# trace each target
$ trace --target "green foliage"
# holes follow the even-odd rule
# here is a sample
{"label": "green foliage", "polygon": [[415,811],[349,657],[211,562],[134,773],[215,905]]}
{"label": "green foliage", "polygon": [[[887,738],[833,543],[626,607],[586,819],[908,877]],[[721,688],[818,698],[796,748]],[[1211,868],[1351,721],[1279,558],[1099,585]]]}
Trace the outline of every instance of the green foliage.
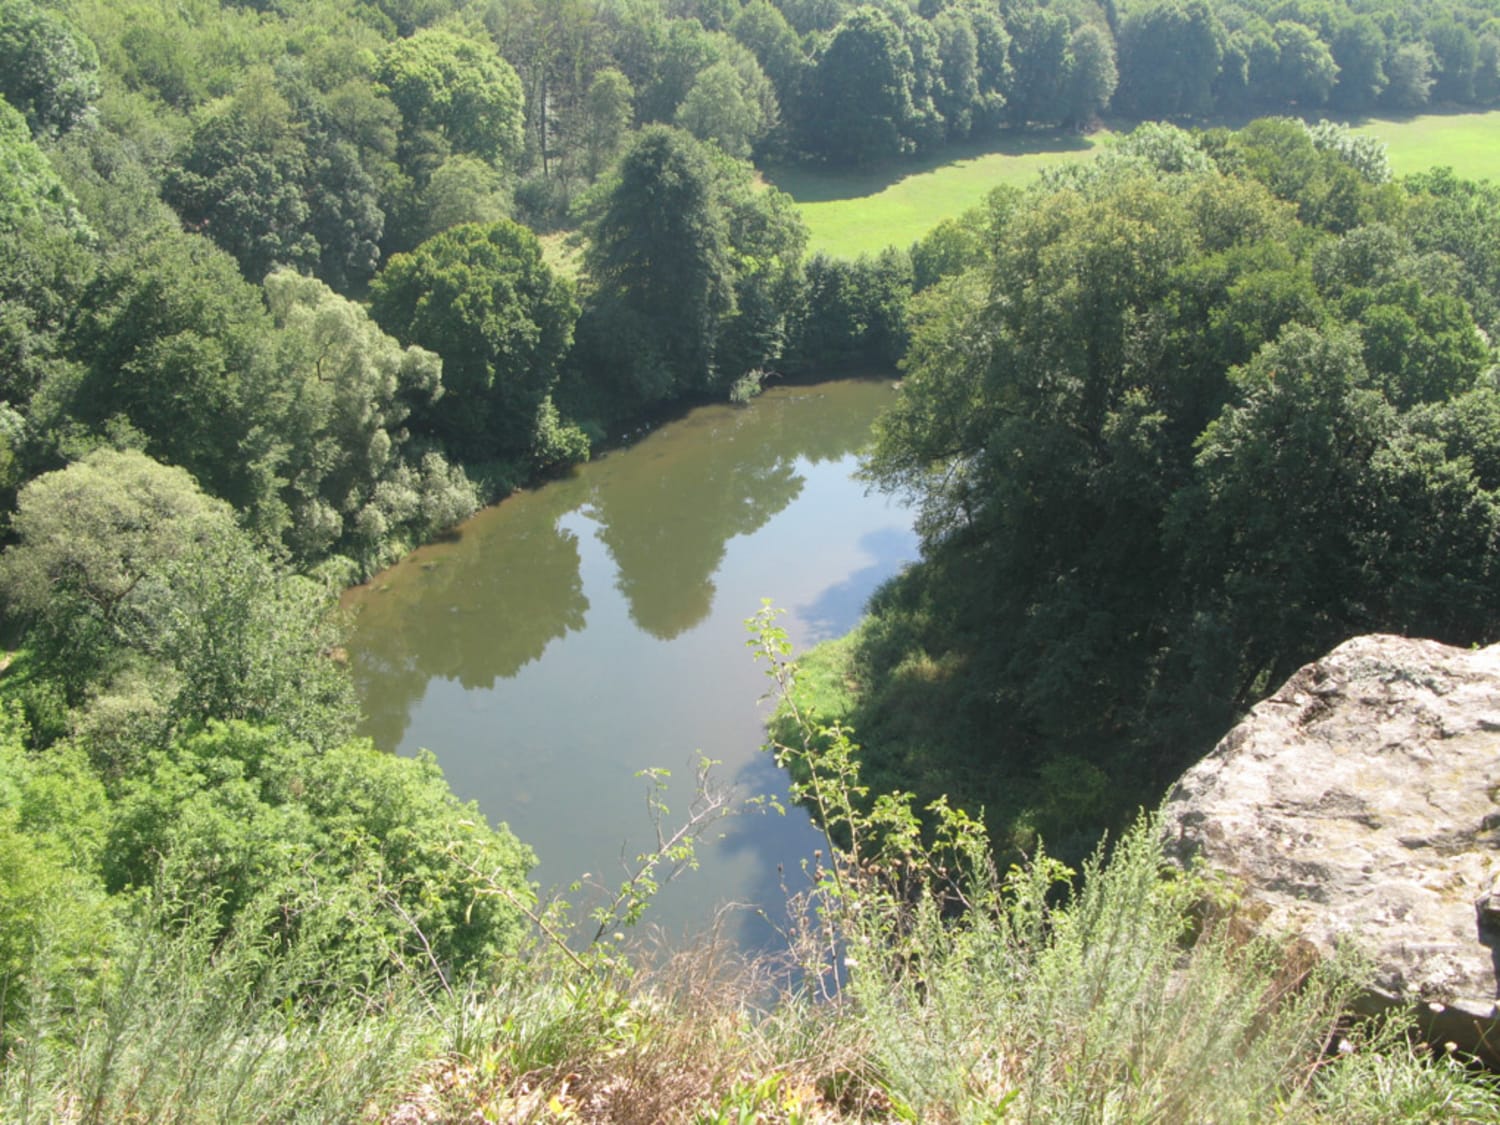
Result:
{"label": "green foliage", "polygon": [[1486,1120],[1496,1111],[1491,1090],[1456,1083],[1456,1073],[1413,1057],[1393,1029],[1365,1026],[1344,1042],[1351,1065],[1322,1059],[1368,971],[1352,949],[1330,963],[1308,966],[1272,936],[1245,937],[1242,922],[1210,905],[1223,899],[1204,876],[1167,866],[1157,819],[1142,815],[1110,849],[1098,848],[1076,873],[1038,848],[1027,862],[1003,871],[995,865],[982,827],[941,798],[927,807],[930,834],[922,834],[910,794],[869,794],[849,734],[802,711],[788,639],[768,608],[748,624],[786,722],[771,749],[794,771],[793,795],[810,806],[829,838],[829,854],[810,870],[802,971],[828,997],[843,1032],[861,1043],[859,1061],[845,1071],[840,1101],[862,1105],[875,1097],[901,1120],[993,1120],[997,1111],[1044,1120],[1264,1120],[1269,1105],[1284,1119],[1309,1121],[1393,1101],[1391,1086],[1409,1083],[1410,1106],[1431,1105],[1451,1095]]}
{"label": "green foliage", "polygon": [[27,0],[6,0],[0,7],[0,96],[23,114],[34,135],[54,137],[88,121],[93,102],[99,97],[99,59],[93,44],[65,15]]}
{"label": "green foliage", "polygon": [[808,64],[797,35],[782,10],[768,0],[751,0],[736,13],[727,30],[735,39],[753,52],[765,74],[774,85],[779,100],[788,104],[799,91],[799,83]]}
{"label": "green foliage", "polygon": [[730,156],[747,159],[776,123],[775,95],[755,60],[747,52],[738,62],[720,61],[701,71],[676,111],[675,122],[699,139],[716,143]]}
{"label": "green foliage", "polygon": [[1106,31],[1093,24],[1084,24],[1073,33],[1069,49],[1068,81],[1064,96],[1066,107],[1065,121],[1081,127],[1093,123],[1109,104],[1118,83],[1115,44]]}
{"label": "green foliage", "polygon": [[560,366],[569,349],[578,312],[571,283],[556,276],[543,259],[539,243],[531,232],[506,219],[488,225],[466,224],[438,235],[410,254],[393,257],[372,286],[371,313],[382,327],[404,342],[428,349],[443,357],[444,398],[415,412],[420,423],[443,439],[462,458],[522,457],[530,450],[539,410],[558,380]]}
{"label": "green foliage", "polygon": [[57,1120],[61,1115],[89,1124],[128,1120],[309,1122],[356,1119],[411,1074],[428,1053],[438,1019],[417,975],[394,980],[378,994],[351,987],[330,993],[329,965],[319,939],[336,935],[344,920],[334,911],[306,911],[299,934],[282,943],[266,940],[265,931],[283,919],[275,896],[263,896],[247,909],[239,927],[225,935],[214,910],[200,903],[154,898],[135,910],[114,950],[112,969],[89,1002],[74,1009],[52,1000],[37,1004],[21,1026],[25,1036],[0,1072],[0,1114],[20,1125]]}
{"label": "green foliage", "polygon": [[469,154],[458,153],[450,156],[434,169],[419,197],[416,219],[403,229],[401,238],[415,246],[453,227],[470,223],[488,225],[511,216],[511,194],[506,176],[490,164]]}
{"label": "green foliage", "polygon": [[1064,98],[1069,30],[1067,18],[1060,13],[1046,8],[1036,7],[1018,13],[1011,29],[1009,66],[1010,74],[1005,100],[1007,120],[1018,126],[1029,122],[1044,123],[1061,122],[1067,110]]}
{"label": "green foliage", "polygon": [[119,786],[103,869],[110,889],[153,885],[173,899],[216,902],[224,926],[243,925],[243,912],[266,909],[259,897],[270,892],[280,900],[280,921],[272,931],[284,938],[297,931],[304,913],[328,912],[339,922],[317,937],[335,981],[367,981],[401,964],[420,964],[457,978],[483,973],[516,946],[524,918],[502,890],[524,905],[531,898],[524,876],[535,859],[506,829],[491,829],[474,806],[457,802],[430,754],[411,760],[378,751],[367,742],[343,743],[320,752],[270,727],[219,723],[152,755]]}
{"label": "green foliage", "polygon": [[32,139],[25,120],[17,110],[0,100],[0,229],[15,230],[30,222],[39,222],[50,228],[74,232],[85,239],[90,232],[76,209],[76,202],[59,179],[43,152]]}
{"label": "green foliage", "polygon": [[232,258],[196,235],[157,231],[111,256],[87,292],[74,332],[87,373],[77,386],[61,389],[65,414],[100,431],[121,418],[145,439],[146,450],[157,459],[186,468],[211,493],[235,505],[268,541],[279,536],[287,519],[274,482],[275,443],[283,397],[270,345],[275,334],[258,289],[243,280]]}
{"label": "green foliage", "polygon": [[285,444],[283,467],[291,524],[285,539],[297,559],[307,565],[335,552],[352,556],[366,573],[389,558],[393,546],[421,542],[477,510],[479,497],[460,469],[451,469],[436,451],[416,457],[405,424],[414,406],[430,405],[444,394],[439,356],[416,346],[403,347],[381,331],[359,306],[338,296],[316,280],[279,270],[265,280],[265,295],[273,320],[285,335],[281,363],[292,370],[288,380],[295,393],[281,436]]}
{"label": "green foliage", "polygon": [[246,75],[230,98],[204,106],[165,177],[163,193],[189,227],[202,232],[235,257],[248,279],[259,280],[278,264],[316,270],[323,279],[340,288],[366,280],[376,267],[389,199],[382,199],[381,185],[392,188],[397,177],[389,161],[395,150],[394,108],[381,100],[363,77],[347,81],[327,94],[315,88],[303,68],[282,67],[277,74],[264,67]]}
{"label": "green foliage", "polygon": [[257,282],[277,265],[306,268],[318,261],[320,247],[309,231],[308,155],[288,103],[271,85],[268,74],[250,78],[227,104],[214,107],[199,120],[187,147],[166,181],[164,194],[190,229],[201,230],[234,257],[246,278]]}
{"label": "green foliage", "polygon": [[726,393],[736,380],[779,359],[788,334],[788,318],[799,291],[805,231],[785,195],[755,188],[746,167],[680,130],[657,126],[643,131],[626,155],[590,226],[586,266],[594,285],[592,306],[580,331],[579,366],[600,369],[604,410],[627,410],[664,399],[708,392]]}
{"label": "green foliage", "polygon": [[[66,378],[66,326],[93,268],[91,249],[95,235],[80,213],[75,201],[29,134],[21,115],[0,100],[0,399],[24,411],[40,386],[52,378]],[[12,458],[21,454],[25,434],[10,426],[5,439]],[[9,492],[16,482],[11,472],[2,486]]]}
{"label": "green foliage", "polygon": [[582,140],[584,173],[591,179],[597,178],[611,162],[624,142],[633,114],[634,91],[628,78],[616,68],[606,68],[595,75],[587,91],[584,106],[584,127]]}
{"label": "green foliage", "polygon": [[1400,212],[1400,196],[1387,185],[1388,166],[1335,128],[1312,130],[1294,119],[1260,119],[1228,137],[1221,160],[1227,170],[1239,171],[1267,185],[1279,198],[1296,203],[1302,222],[1341,233]]}
{"label": "green foliage", "polygon": [[707,386],[714,378],[714,358],[721,321],[734,310],[733,276],[726,220],[714,194],[714,169],[705,150],[685,132],[654,126],[644,131],[622,159],[617,180],[590,232],[587,268],[596,285],[610,333],[627,332],[611,341],[609,350],[622,352],[626,374],[638,399],[649,402]]}
{"label": "green foliage", "polygon": [[925,559],[876,598],[847,668],[862,692],[843,714],[862,731],[878,781],[915,788],[923,802],[952,791],[985,808],[997,840],[1020,847],[1037,830],[1070,856],[1084,843],[1077,825],[1113,821],[1169,781],[1260,694],[1314,655],[1353,633],[1393,628],[1472,644],[1500,629],[1490,586],[1499,526],[1488,452],[1490,350],[1441,264],[1398,234],[1404,197],[1384,180],[1384,162],[1340,132],[1267,121],[1233,136],[1202,139],[1221,172],[1187,138],[1151,133],[1085,171],[1061,173],[1034,190],[989,230],[978,268],[929,288],[916,303],[902,399],[882,422],[868,470],[878,484],[918,499]]}
{"label": "green foliage", "polygon": [[1401,110],[1418,109],[1428,103],[1434,81],[1432,74],[1435,62],[1431,47],[1423,41],[1402,43],[1392,53],[1386,65],[1389,81],[1384,94],[1385,103]]}
{"label": "green foliage", "polygon": [[902,251],[889,249],[872,258],[863,256],[852,261],[816,254],[806,266],[806,293],[790,349],[793,362],[802,369],[822,371],[854,370],[858,371],[891,370],[903,354],[907,340],[906,303],[913,288],[911,259]]}
{"label": "green foliage", "polygon": [[549,395],[538,408],[532,451],[535,466],[543,471],[559,467],[565,467],[589,460],[590,446],[588,435],[576,424],[563,421]]}
{"label": "green foliage", "polygon": [[185,472],[157,464],[142,454],[100,450],[70,467],[39,477],[21,491],[13,526],[18,541],[3,556],[3,591],[12,608],[33,624],[39,655],[75,704],[91,698],[92,749],[109,768],[117,769],[166,731],[216,718],[243,718],[279,723],[295,736],[326,746],[346,733],[353,717],[348,679],[329,657],[334,641],[327,593],[308,580],[284,574],[257,552],[226,506],[201,494]]}
{"label": "green foliage", "polygon": [[839,163],[867,163],[888,159],[913,149],[912,54],[893,20],[877,7],[859,7],[841,23],[821,53],[809,81],[816,112],[808,114],[809,147]]}
{"label": "green foliage", "polygon": [[1407,186],[1413,197],[1402,217],[1402,228],[1409,236],[1416,252],[1450,255],[1462,264],[1456,280],[1458,291],[1471,308],[1477,321],[1492,335],[1500,324],[1500,235],[1486,218],[1500,207],[1500,189],[1490,182],[1476,182],[1459,178],[1446,168],[1408,179]]}
{"label": "green foliage", "polygon": [[1203,0],[1167,0],[1131,8],[1121,23],[1119,37],[1121,80],[1119,107],[1140,120],[1205,116],[1213,109],[1212,86],[1218,74],[1224,48],[1224,30],[1213,9]]}
{"label": "green foliage", "polygon": [[0,1048],[10,1049],[14,1032],[38,1004],[67,1009],[87,1002],[94,977],[104,964],[113,934],[113,921],[96,867],[104,842],[107,814],[103,788],[80,753],[69,751],[40,755],[28,753],[23,746],[24,729],[13,708],[0,712],[5,727],[0,743],[0,919]]}
{"label": "green foliage", "polygon": [[437,131],[454,151],[472,153],[500,167],[513,167],[522,147],[522,88],[516,73],[486,39],[445,29],[425,29],[388,45],[379,58],[378,78],[401,113],[408,138],[423,130]]}

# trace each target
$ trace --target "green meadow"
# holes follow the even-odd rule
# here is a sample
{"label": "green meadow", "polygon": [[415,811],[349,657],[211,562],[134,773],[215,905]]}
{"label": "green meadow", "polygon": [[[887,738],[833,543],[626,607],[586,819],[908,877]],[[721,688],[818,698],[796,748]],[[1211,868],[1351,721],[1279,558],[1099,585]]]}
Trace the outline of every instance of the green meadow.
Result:
{"label": "green meadow", "polygon": [[[1085,137],[1069,133],[1038,133],[980,145],[956,146],[931,159],[891,167],[837,172],[811,167],[768,168],[765,178],[794,197],[810,232],[809,249],[847,258],[893,245],[908,246],[942,220],[959,215],[977,203],[994,185],[1028,183],[1045,166],[1089,158],[1114,137],[1107,129]],[[1500,180],[1500,112],[1364,119],[1354,131],[1375,136],[1387,144],[1394,173],[1399,176],[1446,163],[1465,178]]]}
{"label": "green meadow", "polygon": [[1377,137],[1387,145],[1393,171],[1398,177],[1441,165],[1451,166],[1461,178],[1500,180],[1500,109],[1484,113],[1429,115],[1367,120],[1353,125],[1354,131]]}
{"label": "green meadow", "polygon": [[1030,133],[1000,142],[953,146],[932,158],[888,167],[843,171],[798,166],[769,168],[764,177],[796,200],[810,233],[809,250],[847,258],[893,245],[908,246],[944,219],[961,215],[998,184],[1025,184],[1045,166],[1088,158],[1113,134],[1103,131],[1087,136],[1068,133]]}

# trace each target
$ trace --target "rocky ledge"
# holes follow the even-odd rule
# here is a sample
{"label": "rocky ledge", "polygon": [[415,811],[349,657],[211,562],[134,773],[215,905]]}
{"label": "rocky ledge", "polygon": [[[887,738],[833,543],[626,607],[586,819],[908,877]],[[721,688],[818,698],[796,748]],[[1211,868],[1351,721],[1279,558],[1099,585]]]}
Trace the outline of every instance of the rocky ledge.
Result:
{"label": "rocky ledge", "polygon": [[1196,857],[1242,881],[1244,899],[1267,927],[1297,935],[1326,954],[1343,937],[1353,937],[1378,965],[1374,1003],[1415,1005],[1432,1037],[1500,1062],[1500,884],[1500,645],[1472,651],[1392,635],[1354,638],[1292,676],[1178,781],[1167,800],[1165,822],[1171,853],[1181,862]]}

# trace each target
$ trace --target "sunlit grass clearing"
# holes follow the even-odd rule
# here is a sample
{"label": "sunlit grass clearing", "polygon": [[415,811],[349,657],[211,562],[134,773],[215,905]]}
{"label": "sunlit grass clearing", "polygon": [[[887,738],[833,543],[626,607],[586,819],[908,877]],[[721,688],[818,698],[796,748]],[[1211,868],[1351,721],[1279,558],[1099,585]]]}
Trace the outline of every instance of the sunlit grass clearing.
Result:
{"label": "sunlit grass clearing", "polygon": [[769,168],[765,178],[793,196],[810,231],[809,249],[847,258],[893,245],[908,246],[942,220],[962,214],[998,184],[1027,184],[1043,167],[1087,158],[1113,134],[1103,131],[1087,136],[1065,133],[1028,134],[998,142],[950,147],[932,159],[873,169],[838,171],[809,167]]}
{"label": "sunlit grass clearing", "polygon": [[1423,171],[1436,166],[1448,165],[1462,178],[1500,180],[1500,110],[1485,113],[1426,115],[1397,118],[1368,119],[1354,126],[1356,132],[1376,137],[1387,145],[1393,172],[1399,176]]}
{"label": "sunlit grass clearing", "polygon": [[[845,257],[877,252],[887,246],[909,246],[942,220],[962,214],[998,184],[1026,184],[1047,166],[1089,158],[1116,135],[1106,130],[1085,137],[1064,133],[1029,134],[999,142],[952,147],[925,161],[853,172],[794,166],[767,170],[766,178],[793,196],[810,231],[809,250]],[[1356,132],[1375,136],[1387,144],[1394,174],[1403,175],[1448,164],[1463,178],[1500,180],[1500,111],[1467,114],[1432,114],[1399,118],[1367,118],[1354,126]]]}

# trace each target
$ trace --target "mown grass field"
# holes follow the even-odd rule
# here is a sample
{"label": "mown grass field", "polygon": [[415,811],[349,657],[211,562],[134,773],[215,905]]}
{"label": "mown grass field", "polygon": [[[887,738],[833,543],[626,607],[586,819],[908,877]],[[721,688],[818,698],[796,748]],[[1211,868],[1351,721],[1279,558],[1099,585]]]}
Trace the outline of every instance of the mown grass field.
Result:
{"label": "mown grass field", "polygon": [[[1089,158],[1114,137],[1112,131],[1104,130],[1087,136],[1065,133],[1038,133],[998,143],[957,147],[929,160],[889,167],[845,172],[803,167],[768,168],[765,178],[795,198],[810,231],[809,249],[847,258],[893,245],[908,246],[937,224],[974,206],[990,188],[1002,183],[1025,184],[1047,165]],[[1356,131],[1378,137],[1388,145],[1394,174],[1400,176],[1445,163],[1467,178],[1500,180],[1500,111],[1480,113],[1366,119],[1355,124]]]}
{"label": "mown grass field", "polygon": [[1484,113],[1409,116],[1402,118],[1372,119],[1355,124],[1354,131],[1377,137],[1387,145],[1393,171],[1398,177],[1441,165],[1451,166],[1463,178],[1500,180],[1500,110]]}
{"label": "mown grass field", "polygon": [[976,204],[988,190],[1002,183],[1025,184],[1047,165],[1089,158],[1113,134],[1103,131],[1087,136],[1065,133],[1040,133],[983,144],[954,146],[929,159],[878,168],[836,172],[808,167],[769,168],[765,179],[792,195],[810,229],[809,249],[847,258],[893,245],[908,246],[941,220],[957,216]]}

